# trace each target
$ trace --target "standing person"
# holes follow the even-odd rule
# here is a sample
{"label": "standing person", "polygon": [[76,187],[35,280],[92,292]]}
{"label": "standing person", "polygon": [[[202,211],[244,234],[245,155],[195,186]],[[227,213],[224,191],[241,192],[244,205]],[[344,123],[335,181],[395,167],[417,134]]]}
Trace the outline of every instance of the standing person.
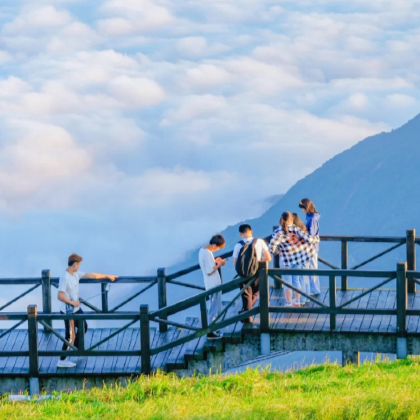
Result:
{"label": "standing person", "polygon": [[[309,236],[319,236],[319,222],[320,216],[311,200],[307,198],[305,198],[300,201],[299,206],[306,215],[306,226]],[[319,277],[314,275],[310,275],[309,278],[310,290],[311,294],[317,295],[321,292],[320,285]],[[312,269],[318,269],[318,261],[319,245],[318,243],[316,253],[311,259],[308,264],[307,268]]]}
{"label": "standing person", "polygon": [[[300,218],[297,213],[293,213],[293,223],[294,223],[296,227],[300,228],[303,232],[307,233],[307,229],[306,226]],[[304,275],[306,276],[302,276],[302,284],[301,282],[302,291],[308,295],[312,294],[311,293],[310,287],[309,276]],[[301,304],[305,304],[307,302],[307,298],[302,295],[301,298]],[[306,263],[306,268],[309,268],[309,262]]]}
{"label": "standing person", "polygon": [[[64,276],[60,278],[57,298],[61,303],[60,308],[60,312],[64,314],[74,313],[83,314],[83,310],[80,308],[81,303],[79,299],[79,283],[80,279],[98,279],[96,280],[107,278],[113,281],[117,278],[117,276],[94,273],[84,273],[79,270],[83,258],[76,254],[71,254],[68,259],[68,266]],[[65,339],[77,348],[78,348],[78,338],[74,320],[65,320]],[[61,356],[60,360],[57,365],[58,368],[71,368],[77,365],[73,362],[67,361],[65,356]],[[77,323],[79,329],[79,323],[84,322],[85,333],[88,327],[86,321],[79,320]],[[70,348],[64,342],[62,350],[69,350]]]}
{"label": "standing person", "polygon": [[[239,232],[241,239],[234,247],[233,258],[234,267],[238,270],[237,265],[238,259],[241,255],[241,266],[246,262],[245,254],[248,247],[251,246],[253,250],[250,252],[255,252],[255,259],[257,263],[260,261],[271,261],[271,255],[268,249],[268,247],[264,240],[260,239],[254,239],[252,230],[250,224],[243,224],[239,226]],[[243,311],[247,311],[252,309],[259,295],[259,285],[258,278],[246,289],[245,289],[241,296],[243,303]],[[244,287],[248,281],[246,281],[239,284],[240,290]],[[245,323],[252,323],[252,318],[248,318],[243,321]],[[245,267],[241,267],[239,271],[244,271]]]}
{"label": "standing person", "polygon": [[[280,219],[280,226],[273,234],[268,247],[270,251],[273,255],[280,254],[282,267],[288,268],[301,269],[305,268],[306,263],[311,259],[316,252],[316,244],[319,243],[319,237],[315,236],[310,236],[295,225],[293,219],[293,214],[290,212],[284,212]],[[295,291],[295,300],[292,304],[292,290],[285,286],[286,306],[300,306],[300,294]],[[302,290],[302,275],[285,275],[283,279],[290,283],[295,287]]]}
{"label": "standing person", "polygon": [[[225,238],[220,234],[216,234],[211,239],[208,245],[201,248],[199,252],[199,264],[203,274],[205,289],[209,290],[222,284],[220,275],[218,270],[226,264],[226,260],[219,257],[215,259],[213,253],[225,247]],[[221,311],[222,305],[222,292],[212,293],[210,297],[210,306],[208,312],[208,324],[210,325],[217,317]],[[207,333],[207,338],[212,340],[221,338],[216,332]]]}

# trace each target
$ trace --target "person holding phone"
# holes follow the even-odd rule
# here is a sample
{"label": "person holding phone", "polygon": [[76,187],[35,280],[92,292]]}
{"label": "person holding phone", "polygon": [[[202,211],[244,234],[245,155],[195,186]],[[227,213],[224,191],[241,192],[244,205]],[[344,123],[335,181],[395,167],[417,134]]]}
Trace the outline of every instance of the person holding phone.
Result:
{"label": "person holding phone", "polygon": [[[107,278],[113,281],[117,278],[117,276],[94,273],[84,273],[79,270],[83,258],[76,254],[71,254],[68,259],[68,266],[64,275],[60,279],[57,297],[61,303],[60,308],[60,312],[64,314],[74,313],[83,314],[82,308],[80,307],[81,303],[79,299],[79,283],[80,279],[96,279],[98,280]],[[88,327],[86,321],[65,320],[65,339],[77,348],[78,346],[78,339],[77,332],[80,322],[84,322],[85,333]],[[76,366],[74,362],[67,361],[65,356],[62,355],[57,365],[58,368],[71,368]],[[69,346],[64,342],[62,350],[70,350]],[[76,324],[78,324],[76,329]]]}
{"label": "person holding phone", "polygon": [[[215,259],[213,253],[225,247],[225,238],[220,234],[215,234],[210,240],[209,244],[201,248],[199,252],[199,265],[202,271],[206,291],[222,284],[219,269],[226,264],[226,260],[219,257]],[[221,311],[222,307],[222,292],[212,293],[210,297],[210,306],[208,310],[208,324],[210,325],[217,317]],[[212,340],[221,338],[216,332],[207,333],[207,338]]]}

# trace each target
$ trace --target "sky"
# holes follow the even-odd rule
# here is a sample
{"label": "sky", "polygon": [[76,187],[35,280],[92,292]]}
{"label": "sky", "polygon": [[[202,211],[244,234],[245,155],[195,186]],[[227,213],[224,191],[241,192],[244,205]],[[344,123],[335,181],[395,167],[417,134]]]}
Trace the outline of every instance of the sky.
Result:
{"label": "sky", "polygon": [[1,277],[35,276],[47,267],[58,277],[65,268],[67,256],[74,251],[85,257],[84,270],[129,275],[144,275],[182,259],[184,254],[230,224],[261,214],[266,208],[266,197],[286,192],[293,184],[330,158],[368,136],[400,126],[419,112],[420,90],[420,0],[355,0],[348,2],[329,0],[172,0],[28,0],[0,1],[0,227]]}

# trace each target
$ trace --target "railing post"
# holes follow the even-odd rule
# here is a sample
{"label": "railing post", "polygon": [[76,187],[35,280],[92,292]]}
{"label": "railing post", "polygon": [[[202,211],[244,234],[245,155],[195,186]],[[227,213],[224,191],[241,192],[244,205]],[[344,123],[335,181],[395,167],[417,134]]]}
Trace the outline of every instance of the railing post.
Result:
{"label": "railing post", "polygon": [[269,300],[270,296],[269,287],[268,266],[268,262],[259,262],[258,278],[260,295],[260,330],[261,354],[266,355],[270,354],[271,349],[270,340],[270,315],[269,310],[270,302]]}
{"label": "railing post", "polygon": [[[408,229],[406,232],[406,243],[407,265],[407,270],[414,271],[416,270],[416,246],[415,242],[416,238],[415,229]],[[408,293],[416,293],[416,284],[414,279],[408,279]]]}
{"label": "railing post", "polygon": [[85,320],[78,320],[77,322],[76,320],[77,326],[78,348],[79,351],[84,351],[85,349]]}
{"label": "railing post", "polygon": [[[342,239],[341,244],[341,268],[343,269],[347,269],[348,267],[348,242]],[[341,290],[345,292],[346,291],[348,290],[348,280],[347,276],[342,276],[341,279]]]}
{"label": "railing post", "polygon": [[[273,268],[280,268],[280,255],[278,254],[273,256]],[[279,280],[275,279],[274,280],[274,288],[277,289],[282,289],[283,287],[283,285]],[[273,232],[279,227],[277,226],[273,226]]]}
{"label": "railing post", "polygon": [[149,306],[142,304],[140,307],[140,338],[141,360],[141,374],[149,375],[151,371],[150,342],[149,319]]}
{"label": "railing post", "polygon": [[[329,276],[329,297],[330,309],[335,310],[336,306],[336,277],[334,276]],[[336,329],[336,314],[330,313],[330,330],[332,331]]]}
{"label": "railing post", "polygon": [[206,302],[206,298],[204,296],[200,301],[200,307],[201,321],[202,325],[201,326],[203,329],[208,327],[207,310]]}
{"label": "railing post", "polygon": [[29,305],[27,309],[28,317],[28,338],[29,360],[29,377],[37,377],[39,372],[38,342],[38,330],[37,309],[37,305]]}
{"label": "railing post", "polygon": [[407,294],[407,283],[406,272],[407,264],[404,262],[399,262],[397,265],[397,310],[397,359],[407,358],[407,347],[406,326]]}
{"label": "railing post", "polygon": [[101,287],[102,307],[102,311],[103,313],[107,313],[109,311],[108,300],[108,284],[106,283],[101,283]]}
{"label": "railing post", "polygon": [[[166,272],[165,268],[160,268],[157,270],[158,288],[158,301],[159,309],[163,308],[167,306],[167,291]],[[166,332],[168,329],[168,325],[163,323],[159,323],[159,331],[162,332]],[[166,320],[168,316],[164,315],[166,316],[161,316],[161,318]]]}
{"label": "railing post", "polygon": [[[41,278],[42,286],[42,294],[43,312],[48,314],[52,313],[52,308],[51,285],[51,275],[50,270],[46,269],[42,271],[42,280]],[[52,328],[52,320],[47,320],[44,322]],[[44,329],[45,334],[50,332],[48,329]]]}

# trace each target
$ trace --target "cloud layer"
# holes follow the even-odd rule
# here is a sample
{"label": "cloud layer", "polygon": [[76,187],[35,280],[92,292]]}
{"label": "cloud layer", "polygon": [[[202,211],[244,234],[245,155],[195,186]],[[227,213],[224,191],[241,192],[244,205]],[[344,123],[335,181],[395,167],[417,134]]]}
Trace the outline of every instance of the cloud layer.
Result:
{"label": "cloud layer", "polygon": [[[101,252],[115,251],[115,263],[106,262],[107,269],[141,272],[176,260],[186,250],[229,223],[258,214],[263,198],[286,191],[291,185],[337,153],[372,134],[401,125],[419,111],[420,61],[415,59],[420,53],[420,1],[383,0],[343,2],[335,0],[290,1],[254,0],[203,0],[199,2],[158,0],[115,0],[88,2],[78,0],[21,0],[0,7],[0,211],[3,221],[0,231],[15,238],[26,261],[21,267],[32,272],[38,264],[19,233],[24,225],[28,236],[37,235],[41,219],[49,235],[69,236],[52,260],[59,262],[61,255],[77,249],[88,253],[96,264],[102,263]],[[162,241],[171,247],[170,255],[162,255]],[[127,250],[127,246],[137,249],[136,253]],[[4,270],[14,272],[12,264]]]}

